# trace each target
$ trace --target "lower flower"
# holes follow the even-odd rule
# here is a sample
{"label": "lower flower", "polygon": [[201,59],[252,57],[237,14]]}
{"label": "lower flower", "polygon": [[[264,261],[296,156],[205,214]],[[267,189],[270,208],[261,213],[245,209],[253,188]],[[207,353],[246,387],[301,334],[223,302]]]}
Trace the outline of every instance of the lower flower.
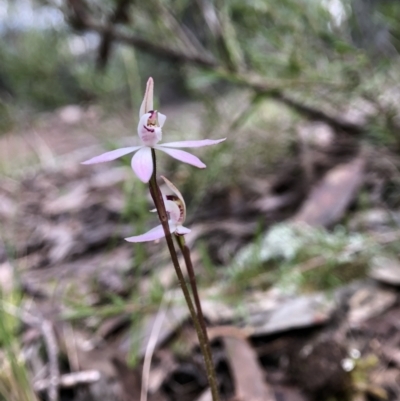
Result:
{"label": "lower flower", "polygon": [[[188,234],[191,230],[183,226],[186,216],[186,206],[182,195],[176,187],[169,180],[162,176],[162,177],[166,184],[175,195],[163,195],[164,204],[169,217],[168,223],[171,234],[182,235]],[[125,238],[126,241],[131,242],[145,242],[157,240],[165,236],[165,232],[161,224],[146,233],[139,235]]]}

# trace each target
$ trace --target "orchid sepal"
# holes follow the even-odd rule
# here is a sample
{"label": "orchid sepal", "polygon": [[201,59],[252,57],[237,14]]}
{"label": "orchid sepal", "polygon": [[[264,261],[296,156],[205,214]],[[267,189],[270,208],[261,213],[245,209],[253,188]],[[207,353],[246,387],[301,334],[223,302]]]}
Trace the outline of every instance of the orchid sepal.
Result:
{"label": "orchid sepal", "polygon": [[[125,238],[127,242],[137,243],[155,241],[164,237],[165,235],[162,225],[158,225],[144,234],[139,235]],[[189,228],[179,225],[174,224],[170,222],[169,226],[171,234],[180,235],[185,235],[191,232]]]}
{"label": "orchid sepal", "polygon": [[154,80],[150,77],[147,82],[144,96],[140,109],[139,113],[139,117],[141,117],[146,113],[154,109],[153,104]]}
{"label": "orchid sepal", "polygon": [[129,147],[116,149],[112,151],[106,152],[98,156],[96,156],[92,158],[80,163],[85,165],[101,163],[111,161],[136,151],[140,149],[143,146],[135,146],[133,147]]}
{"label": "orchid sepal", "polygon": [[192,154],[188,152],[177,149],[169,148],[165,148],[161,145],[157,145],[153,148],[168,154],[169,155],[174,158],[185,163],[192,165],[199,168],[206,168],[206,165],[198,158]]}

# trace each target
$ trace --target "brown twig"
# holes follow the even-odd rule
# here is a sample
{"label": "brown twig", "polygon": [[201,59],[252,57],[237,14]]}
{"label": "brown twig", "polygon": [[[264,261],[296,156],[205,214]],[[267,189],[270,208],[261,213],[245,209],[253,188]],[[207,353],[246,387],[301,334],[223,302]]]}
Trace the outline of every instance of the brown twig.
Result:
{"label": "brown twig", "polygon": [[[106,67],[109,57],[111,51],[113,36],[107,31],[103,36],[99,47],[97,61],[97,67],[102,70]],[[109,18],[108,22],[108,26],[111,27],[116,24],[122,22],[128,22],[127,11],[129,6],[132,0],[118,0],[115,10]]]}
{"label": "brown twig", "polygon": [[104,25],[88,18],[83,20],[84,25],[87,30],[91,30],[103,35],[108,34],[112,36],[114,40],[123,43],[133,46],[138,49],[148,53],[157,55],[169,60],[194,64],[204,67],[212,68],[218,66],[215,60],[205,56],[196,54],[187,54],[179,50],[164,46],[154,41],[149,41],[143,38],[133,35],[129,35]]}

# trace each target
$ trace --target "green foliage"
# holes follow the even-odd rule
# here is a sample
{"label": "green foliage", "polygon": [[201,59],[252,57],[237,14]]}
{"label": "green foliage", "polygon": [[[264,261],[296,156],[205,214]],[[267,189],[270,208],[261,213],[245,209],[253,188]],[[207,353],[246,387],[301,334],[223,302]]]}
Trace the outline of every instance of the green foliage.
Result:
{"label": "green foliage", "polygon": [[[130,222],[133,228],[132,235],[139,235],[146,231],[146,227],[149,217],[149,210],[145,187],[134,177],[133,179],[125,181],[124,188],[125,207],[122,214],[123,218]],[[147,255],[144,244],[139,243],[135,245],[135,252],[134,256],[133,267],[139,268],[147,258]],[[142,274],[139,270],[137,274]]]}
{"label": "green foliage", "polygon": [[244,287],[277,284],[288,291],[307,290],[319,290],[332,288],[357,278],[364,277],[370,263],[379,250],[379,247],[365,236],[357,233],[348,233],[343,227],[339,226],[331,232],[321,228],[317,228],[298,226],[292,224],[282,223],[272,227],[269,232],[252,244],[243,249],[237,256],[232,266],[228,271],[228,276],[232,284]]}
{"label": "green foliage", "polygon": [[[127,71],[135,60],[127,58],[122,51],[117,51],[110,61],[106,71],[98,71],[95,67],[93,54],[85,38],[63,31],[49,30],[43,31],[31,30],[27,32],[10,33],[7,42],[0,42],[0,56],[3,61],[0,67],[0,78],[7,83],[7,91],[13,104],[40,111],[53,109],[68,104],[96,101],[103,104],[106,108],[113,110],[130,105],[131,100],[129,91]],[[77,46],[88,46],[88,53],[76,55],[73,49]]]}
{"label": "green foliage", "polygon": [[[95,69],[95,60],[98,55],[98,47],[92,39],[72,34],[65,29],[12,33],[6,38],[8,43],[0,46],[0,55],[4,61],[0,67],[0,76],[10,83],[16,102],[21,102],[34,108],[47,109],[70,103],[93,101],[101,102],[109,111],[140,104],[137,89],[150,74],[158,81],[158,93],[167,94],[170,99],[187,93],[187,89],[214,109],[219,89],[214,89],[218,84],[223,91],[257,75],[274,88],[288,92],[305,102],[323,109],[334,110],[346,109],[354,99],[362,98],[368,91],[377,101],[378,94],[389,90],[398,79],[398,58],[376,57],[357,38],[356,29],[371,29],[364,36],[377,41],[383,32],[393,49],[398,45],[400,28],[396,17],[400,12],[399,2],[360,1],[340,0],[335,2],[311,0],[271,2],[261,0],[220,2],[216,4],[220,25],[211,29],[199,4],[186,0],[151,0],[147,2],[132,3],[122,24],[116,26],[118,30],[144,39],[153,45],[174,49],[188,55],[210,53],[222,68],[204,70],[196,66],[177,68],[175,63],[166,58],[113,43],[106,69],[102,71]],[[87,3],[89,16],[102,23],[109,19],[118,3],[114,1],[93,0]],[[384,144],[388,143],[387,136],[392,137],[396,130],[393,118],[375,118],[377,134],[368,137],[383,139]],[[358,27],[360,6],[366,17],[363,27]],[[75,48],[86,46],[86,52],[79,53]]]}
{"label": "green foliage", "polygon": [[9,34],[8,42],[12,42],[12,46],[3,42],[0,46],[0,56],[3,61],[0,68],[0,74],[7,81],[16,102],[29,105],[42,110],[59,106],[65,104],[78,95],[79,89],[78,83],[71,74],[69,67],[74,61],[72,55],[66,48],[66,34],[55,31],[31,31],[27,34]]}
{"label": "green foliage", "polygon": [[8,291],[0,289],[0,401],[37,401],[36,396],[30,384],[24,359],[22,355],[18,334],[18,329],[20,326],[20,321],[17,315],[21,299],[21,295],[18,289],[15,287]]}
{"label": "green foliage", "polygon": [[6,102],[3,102],[0,98],[0,135],[8,131],[13,128],[14,122],[14,121],[10,111],[10,107],[8,106]]}

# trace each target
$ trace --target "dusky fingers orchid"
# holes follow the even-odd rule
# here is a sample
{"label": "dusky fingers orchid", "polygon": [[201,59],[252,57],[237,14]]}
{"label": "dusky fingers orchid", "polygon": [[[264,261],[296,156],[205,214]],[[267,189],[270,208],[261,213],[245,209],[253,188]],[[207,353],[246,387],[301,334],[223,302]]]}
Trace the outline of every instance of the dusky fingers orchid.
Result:
{"label": "dusky fingers orchid", "polygon": [[[163,176],[161,176],[165,183],[174,194],[175,195],[167,195],[163,194],[163,197],[166,210],[169,216],[168,222],[171,234],[182,235],[189,233],[191,230],[182,225],[186,218],[186,205],[181,193],[175,186],[175,185]],[[126,241],[131,242],[144,242],[157,240],[165,236],[165,234],[162,225],[159,225],[144,234],[125,238]]]}
{"label": "dusky fingers orchid", "polygon": [[153,172],[153,162],[151,152],[151,147],[164,152],[176,159],[199,168],[205,168],[206,166],[199,158],[178,148],[202,147],[217,144],[225,140],[226,138],[215,140],[206,139],[204,140],[182,141],[160,144],[157,143],[162,140],[162,128],[166,120],[166,116],[153,109],[153,96],[154,82],[152,78],[148,78],[147,85],[143,101],[141,105],[139,114],[138,135],[144,145],[138,146],[126,147],[107,152],[83,162],[82,164],[93,164],[111,161],[130,153],[136,152],[132,158],[131,165],[133,170],[140,180],[145,183],[149,182]]}

